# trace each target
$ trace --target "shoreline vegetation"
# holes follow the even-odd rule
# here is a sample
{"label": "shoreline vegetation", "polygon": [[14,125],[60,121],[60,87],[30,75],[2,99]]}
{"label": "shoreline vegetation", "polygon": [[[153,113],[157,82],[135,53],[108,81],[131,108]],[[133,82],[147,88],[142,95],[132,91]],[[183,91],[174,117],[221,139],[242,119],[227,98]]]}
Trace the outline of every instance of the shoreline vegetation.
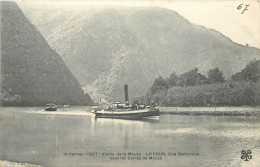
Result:
{"label": "shoreline vegetation", "polygon": [[203,115],[222,116],[260,116],[260,107],[158,107],[160,110],[160,114],[166,114],[185,115]]}
{"label": "shoreline vegetation", "polygon": [[198,68],[195,68],[187,72],[178,75],[174,72],[167,78],[159,77],[155,79],[153,84],[146,95],[141,97],[136,98],[135,101],[148,104],[154,103],[160,106],[171,107],[203,107],[228,106],[253,107],[260,106],[260,60],[253,60],[240,72],[236,73],[226,80],[223,73],[219,68],[211,69],[208,72],[207,76],[202,74],[198,72]]}
{"label": "shoreline vegetation", "polygon": [[44,167],[42,166],[28,163],[21,163],[8,161],[2,160],[0,160],[0,167]]}

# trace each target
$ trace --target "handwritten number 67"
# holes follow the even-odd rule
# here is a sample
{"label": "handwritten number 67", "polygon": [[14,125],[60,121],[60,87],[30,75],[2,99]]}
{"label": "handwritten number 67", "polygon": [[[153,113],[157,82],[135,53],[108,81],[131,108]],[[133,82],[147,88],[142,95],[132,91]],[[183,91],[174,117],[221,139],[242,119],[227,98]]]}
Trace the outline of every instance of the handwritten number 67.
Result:
{"label": "handwritten number 67", "polygon": [[[249,10],[246,8],[249,8],[247,7],[251,5],[245,4],[245,7],[241,14],[242,14],[247,10]],[[243,3],[241,4],[236,8],[239,10],[243,7]]]}

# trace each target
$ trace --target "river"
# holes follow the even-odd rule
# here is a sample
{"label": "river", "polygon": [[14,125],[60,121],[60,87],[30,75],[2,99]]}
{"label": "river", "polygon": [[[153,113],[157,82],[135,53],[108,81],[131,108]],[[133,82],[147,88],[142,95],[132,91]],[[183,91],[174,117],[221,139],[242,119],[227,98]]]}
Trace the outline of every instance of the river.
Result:
{"label": "river", "polygon": [[[131,120],[95,118],[86,107],[76,107],[60,109],[56,112],[46,112],[38,107],[2,107],[0,110],[0,160],[7,160],[17,162],[24,162],[42,165],[47,167],[110,166],[174,166],[178,167],[195,166],[232,166],[236,167],[249,166],[257,166],[260,162],[260,117],[236,116],[203,116],[162,114],[159,118],[151,119]],[[252,159],[245,161],[241,157],[241,150],[251,150]]]}

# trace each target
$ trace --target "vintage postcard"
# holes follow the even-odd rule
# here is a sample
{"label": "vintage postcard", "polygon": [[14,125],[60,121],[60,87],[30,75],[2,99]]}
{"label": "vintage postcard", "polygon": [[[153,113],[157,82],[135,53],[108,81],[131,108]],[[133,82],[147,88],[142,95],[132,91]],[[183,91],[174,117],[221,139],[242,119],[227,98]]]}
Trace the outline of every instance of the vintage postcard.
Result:
{"label": "vintage postcard", "polygon": [[148,167],[255,167],[260,166],[260,2],[256,0],[137,0],[81,0],[75,1],[57,0],[53,1],[37,0],[22,0],[20,1],[0,1],[0,18],[1,22],[0,45],[1,75],[0,104],[0,167]]}

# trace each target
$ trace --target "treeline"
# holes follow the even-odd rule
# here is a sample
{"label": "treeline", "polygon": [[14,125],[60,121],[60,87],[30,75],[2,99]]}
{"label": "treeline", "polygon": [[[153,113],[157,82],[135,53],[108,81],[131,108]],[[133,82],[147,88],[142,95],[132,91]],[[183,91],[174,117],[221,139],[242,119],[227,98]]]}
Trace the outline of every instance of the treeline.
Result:
{"label": "treeline", "polygon": [[169,77],[165,79],[161,77],[156,78],[147,95],[138,99],[140,101],[143,103],[149,103],[153,102],[158,104],[162,106],[240,106],[244,105],[255,106],[260,104],[260,89],[259,85],[260,73],[260,60],[253,60],[240,72],[233,75],[229,78],[225,79],[222,71],[219,70],[219,68],[210,69],[207,74],[207,76],[202,74],[198,72],[198,68],[195,68],[178,76],[174,71]]}

